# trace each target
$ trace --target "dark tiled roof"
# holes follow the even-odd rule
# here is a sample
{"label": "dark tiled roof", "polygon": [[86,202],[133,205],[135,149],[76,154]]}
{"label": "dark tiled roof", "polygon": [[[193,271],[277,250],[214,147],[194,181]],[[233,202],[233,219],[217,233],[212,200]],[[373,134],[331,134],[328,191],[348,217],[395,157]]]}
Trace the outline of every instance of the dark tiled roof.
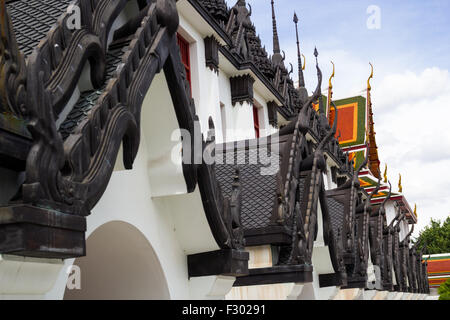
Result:
{"label": "dark tiled roof", "polygon": [[26,56],[32,53],[33,50],[38,44],[48,33],[51,27],[55,24],[57,20],[66,10],[71,0],[20,0],[8,2],[7,6],[12,22],[19,48]]}
{"label": "dark tiled roof", "polygon": [[106,77],[105,82],[105,86],[99,90],[83,92],[78,101],[63,123],[61,125],[59,131],[64,140],[72,133],[75,129],[87,116],[89,112],[96,103],[98,99],[103,92],[109,80],[113,77],[118,65],[121,61],[124,51],[130,42],[125,42],[117,46],[111,47],[107,54]]}
{"label": "dark tiled roof", "polygon": [[59,131],[61,135],[64,140],[72,133],[80,122],[87,117],[88,113],[92,108],[103,91],[96,91],[88,91],[81,94],[78,101],[69,114],[64,122],[60,125]]}
{"label": "dark tiled roof", "polygon": [[[238,166],[241,174],[240,179],[242,190],[242,212],[241,217],[243,226],[245,230],[263,228],[269,225],[276,199],[276,172],[270,175],[261,175],[261,170],[264,166],[261,164],[249,164],[249,158],[256,159],[258,149],[252,149],[248,150],[238,150],[234,156],[235,162],[238,165],[232,164],[216,164],[216,175],[225,197],[231,197],[231,187],[233,182],[234,168]],[[221,157],[218,153],[216,157]],[[246,163],[241,165],[238,163]]]}
{"label": "dark tiled roof", "polygon": [[[273,62],[262,43],[260,38],[257,34],[256,29],[251,20],[251,16],[244,17],[242,14],[247,9],[248,5],[245,1],[238,1],[232,8],[228,8],[224,0],[194,0],[203,6],[203,7],[217,23],[229,36],[231,43],[225,47],[236,60],[241,63],[245,63],[252,62],[255,68],[261,73],[261,77],[274,92],[283,104],[278,111],[287,119],[293,116],[302,106],[298,94],[288,71],[283,62],[278,66],[278,62]],[[235,19],[233,24],[228,28],[229,19],[234,10],[240,10],[241,14]],[[246,45],[239,45],[240,51],[236,45],[239,41],[240,35]],[[243,29],[241,35],[239,27],[241,22],[243,22]],[[275,77],[277,70],[282,71],[278,78]],[[284,82],[286,78],[287,87],[285,92]]]}
{"label": "dark tiled roof", "polygon": [[226,0],[199,0],[199,1],[216,20],[221,24],[221,23],[226,24],[228,20],[229,16],[229,10],[225,1]]}

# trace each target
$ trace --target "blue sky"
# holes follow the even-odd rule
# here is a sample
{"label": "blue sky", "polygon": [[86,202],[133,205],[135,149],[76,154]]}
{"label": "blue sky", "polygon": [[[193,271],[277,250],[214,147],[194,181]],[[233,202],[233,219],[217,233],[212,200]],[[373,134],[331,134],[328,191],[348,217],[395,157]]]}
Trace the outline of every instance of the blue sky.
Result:
{"label": "blue sky", "polygon": [[[450,49],[450,20],[447,16],[450,12],[450,1],[444,0],[408,1],[404,0],[390,1],[375,1],[353,0],[335,1],[325,0],[303,1],[276,0],[275,3],[281,46],[287,51],[295,45],[295,38],[294,27],[292,20],[293,12],[296,11],[300,20],[300,33],[302,49],[308,60],[312,62],[312,53],[315,45],[322,56],[329,51],[342,50],[348,51],[362,60],[373,62],[379,75],[406,70],[419,70],[431,66],[449,69],[450,65],[449,53]],[[269,22],[271,15],[270,0],[253,0],[248,2],[253,6],[253,14],[252,18],[263,41],[270,53],[272,46],[272,28]],[[365,24],[369,16],[366,11],[371,4],[379,7],[381,11],[381,30],[369,30]],[[320,58],[321,64],[328,64],[325,60]],[[339,61],[335,61],[338,68]]]}
{"label": "blue sky", "polygon": [[[450,117],[448,102],[450,98],[450,21],[450,0],[414,0],[380,1],[350,0],[338,1],[324,0],[302,1],[275,0],[276,11],[281,48],[286,51],[287,63],[292,62],[297,71],[295,33],[293,18],[294,9],[299,17],[301,48],[307,59],[305,78],[310,92],[315,88],[316,80],[313,52],[315,45],[319,51],[319,63],[324,75],[322,91],[326,92],[331,69],[330,59],[336,64],[336,76],[333,82],[335,99],[358,95],[365,95],[366,82],[370,72],[369,61],[375,65],[375,76],[372,81],[375,127],[381,165],[388,164],[388,175],[396,191],[398,175],[402,174],[403,190],[411,206],[418,205],[419,220],[415,235],[433,218],[443,220],[450,215],[450,172],[450,132],[447,121]],[[272,52],[271,0],[250,0],[253,10],[252,20],[268,52]],[[367,10],[371,4],[380,7],[381,29],[367,29],[368,15]],[[235,1],[228,1],[229,6],[234,5]]]}

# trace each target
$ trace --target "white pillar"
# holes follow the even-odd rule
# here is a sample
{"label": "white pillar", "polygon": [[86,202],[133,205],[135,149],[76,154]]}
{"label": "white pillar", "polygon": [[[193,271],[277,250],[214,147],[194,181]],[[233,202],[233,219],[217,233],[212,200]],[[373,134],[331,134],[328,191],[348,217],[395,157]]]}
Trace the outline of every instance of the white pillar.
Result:
{"label": "white pillar", "polygon": [[225,296],[230,292],[236,279],[235,277],[221,276],[209,276],[207,277],[199,277],[191,278],[189,282],[190,290],[190,299],[197,300],[225,300]]}
{"label": "white pillar", "polygon": [[62,260],[56,259],[48,259],[28,258],[10,255],[0,255],[0,299],[43,299],[46,293],[52,289],[61,270],[64,264]]}
{"label": "white pillar", "polygon": [[232,108],[232,122],[234,125],[234,140],[236,141],[248,139],[254,139],[255,137],[254,123],[253,112],[253,104],[246,102],[241,103],[237,102]]}

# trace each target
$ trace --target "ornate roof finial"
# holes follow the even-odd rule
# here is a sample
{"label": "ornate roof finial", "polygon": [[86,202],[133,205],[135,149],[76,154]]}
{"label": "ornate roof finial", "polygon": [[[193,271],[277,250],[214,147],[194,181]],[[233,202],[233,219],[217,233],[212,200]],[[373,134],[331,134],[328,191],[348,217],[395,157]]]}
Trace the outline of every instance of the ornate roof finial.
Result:
{"label": "ornate roof finial", "polygon": [[304,64],[303,62],[302,71],[304,71],[306,67],[306,59],[304,55],[302,53],[301,55],[303,58]]}
{"label": "ornate roof finial", "polygon": [[370,153],[370,159],[369,168],[373,175],[378,178],[378,174],[380,165],[377,148],[376,139],[376,134],[374,128],[374,122],[372,106],[371,95],[371,89],[370,80],[373,78],[374,70],[373,66],[370,62],[371,72],[369,77],[367,81],[367,90],[366,113],[366,121],[367,139],[367,143],[368,149]]}
{"label": "ornate roof finial", "polygon": [[367,81],[367,90],[370,91],[371,91],[371,89],[370,80],[372,79],[374,74],[373,73],[373,66],[369,61],[369,63],[371,67],[371,73]]}
{"label": "ornate roof finial", "polygon": [[328,95],[327,106],[326,114],[327,118],[329,118],[331,123],[332,123],[332,119],[329,117],[331,116],[330,111],[330,105],[332,97],[333,92],[332,89],[333,89],[332,80],[334,78],[335,74],[335,65],[333,61],[331,61],[332,66],[333,64],[333,69],[332,74],[329,79]]}
{"label": "ornate roof finial", "polygon": [[281,54],[281,53],[278,34],[277,29],[277,25],[275,13],[274,4],[274,0],[271,0],[272,12],[273,35],[273,50],[274,54],[272,58],[272,59],[276,65],[280,64],[282,62],[283,58]]}
{"label": "ornate roof finial", "polygon": [[329,89],[332,89],[333,88],[332,81],[332,80],[335,76],[335,65],[333,61],[331,61],[332,66],[333,64],[333,69],[332,74],[329,79]]}
{"label": "ornate roof finial", "polygon": [[384,179],[384,183],[387,183],[388,182],[387,175],[387,164],[385,164]]}
{"label": "ornate roof finial", "polygon": [[400,194],[401,193],[403,192],[402,187],[402,177],[400,173],[399,176],[399,181],[398,186]]}
{"label": "ornate roof finial", "polygon": [[416,217],[417,217],[417,204],[415,204],[414,208],[414,212],[413,212]]}
{"label": "ornate roof finial", "polygon": [[298,18],[295,12],[294,13],[294,18],[293,20],[295,24],[296,28],[297,50],[298,58],[298,62],[299,74],[298,72],[299,80],[299,87],[305,87],[305,83],[304,79],[303,70],[305,69],[306,63],[306,61],[304,66],[302,66],[302,62],[301,58],[302,56],[304,57],[305,56],[301,54],[300,47],[299,39],[298,26]]}

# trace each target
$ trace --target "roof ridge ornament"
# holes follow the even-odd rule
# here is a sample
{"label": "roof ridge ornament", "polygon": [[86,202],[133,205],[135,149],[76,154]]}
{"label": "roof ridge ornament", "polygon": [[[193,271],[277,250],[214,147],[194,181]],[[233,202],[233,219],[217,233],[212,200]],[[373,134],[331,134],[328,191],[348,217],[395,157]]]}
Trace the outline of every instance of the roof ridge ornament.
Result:
{"label": "roof ridge ornament", "polygon": [[[294,12],[294,16],[293,20],[295,24],[296,30],[296,39],[297,49],[298,63],[299,75],[298,73],[299,81],[299,87],[305,87],[305,83],[304,79],[303,70],[305,70],[306,65],[306,61],[305,56],[301,54],[299,38],[298,25],[299,20],[297,14],[296,16],[296,12]],[[301,57],[303,56],[305,63],[303,66]]]}
{"label": "roof ridge ornament", "polygon": [[273,51],[276,55],[276,53],[280,53],[280,47],[278,34],[277,30],[277,26],[275,13],[274,4],[274,0],[271,0],[272,14],[273,35]]}
{"label": "roof ridge ornament", "polygon": [[329,79],[329,90],[333,89],[332,80],[335,76],[335,65],[333,61],[330,61],[333,66],[332,73],[332,74]]}
{"label": "roof ridge ornament", "polygon": [[272,16],[273,37],[273,54],[274,52],[272,59],[276,66],[280,65],[284,60],[282,55],[281,54],[279,39],[277,28],[276,15],[275,16],[274,0],[271,0]]}
{"label": "roof ridge ornament", "polygon": [[326,116],[329,120],[330,126],[333,121],[333,120],[331,117],[331,110],[330,106],[333,93],[332,88],[333,90],[332,80],[335,76],[335,65],[333,61],[330,61],[333,67],[331,77],[330,75],[329,81],[328,92],[327,105]]}
{"label": "roof ridge ornament", "polygon": [[387,183],[388,182],[387,175],[387,169],[388,171],[387,163],[385,164],[384,179],[384,183]]}
{"label": "roof ridge ornament", "polygon": [[391,198],[392,192],[392,186],[389,180],[388,182],[389,186],[389,190],[388,194],[384,200],[382,204],[383,208],[384,208],[386,202]]}
{"label": "roof ridge ornament", "polygon": [[23,54],[19,49],[9,14],[7,9],[5,0],[0,0],[0,31],[1,33],[0,46],[0,112],[14,115],[20,117],[24,116],[26,112],[25,108],[26,102],[26,79],[27,75],[25,59]]}
{"label": "roof ridge ornament", "polygon": [[371,67],[371,73],[367,81],[367,87],[366,116],[366,140],[367,148],[369,151],[370,140],[369,142],[370,136],[370,125],[369,121],[370,115],[371,95],[371,87],[370,80],[373,79],[374,73],[373,65],[369,62],[369,64]]}
{"label": "roof ridge ornament", "polygon": [[400,194],[401,193],[403,193],[402,182],[402,177],[400,173],[399,176],[399,181],[398,186]]}
{"label": "roof ridge ornament", "polygon": [[370,91],[371,91],[372,88],[371,87],[370,80],[373,79],[374,73],[374,69],[372,63],[369,62],[369,64],[371,67],[371,73],[367,81],[367,90]]}

